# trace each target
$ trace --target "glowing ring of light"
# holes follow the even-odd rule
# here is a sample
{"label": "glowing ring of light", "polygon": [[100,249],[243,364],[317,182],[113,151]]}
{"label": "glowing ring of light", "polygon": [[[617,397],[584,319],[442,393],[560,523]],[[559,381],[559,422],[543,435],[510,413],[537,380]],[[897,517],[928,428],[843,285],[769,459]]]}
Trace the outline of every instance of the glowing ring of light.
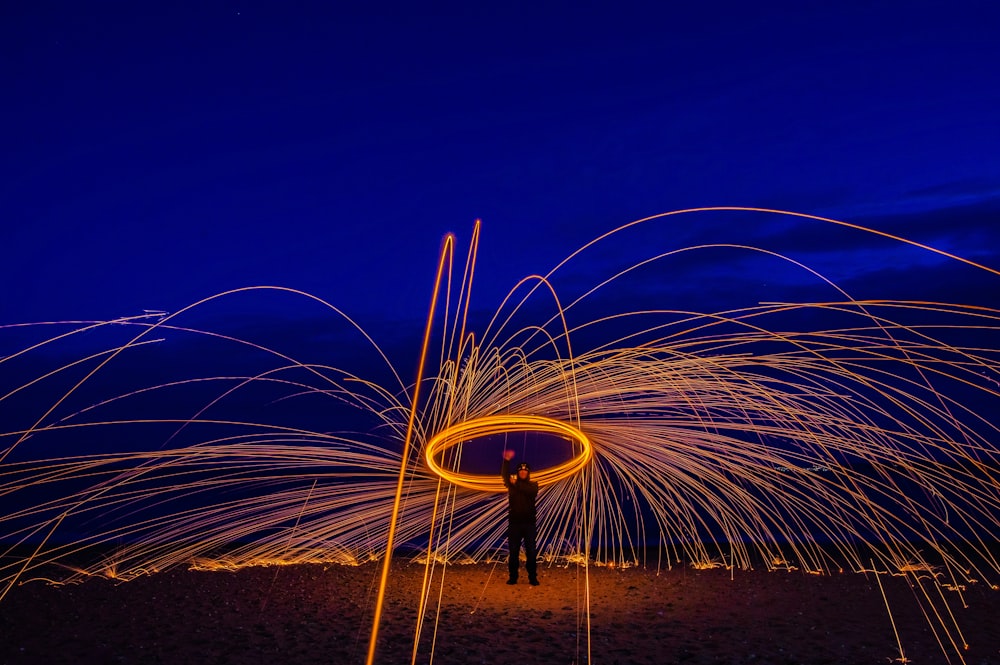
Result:
{"label": "glowing ring of light", "polygon": [[557,482],[573,475],[583,468],[593,456],[592,446],[589,439],[582,431],[564,422],[540,416],[520,415],[498,415],[478,418],[459,423],[442,431],[431,438],[426,447],[425,458],[427,464],[434,473],[447,481],[473,490],[489,492],[507,491],[498,473],[490,475],[467,474],[442,468],[435,458],[451,447],[470,440],[496,434],[532,431],[560,435],[581,446],[581,452],[565,462],[539,471],[532,471],[531,478],[541,486]]}

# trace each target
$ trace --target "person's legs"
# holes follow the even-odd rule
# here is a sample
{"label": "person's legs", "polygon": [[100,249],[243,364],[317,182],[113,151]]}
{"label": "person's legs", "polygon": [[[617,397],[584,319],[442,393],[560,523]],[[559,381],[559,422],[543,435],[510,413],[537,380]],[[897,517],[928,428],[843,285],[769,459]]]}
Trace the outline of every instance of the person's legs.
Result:
{"label": "person's legs", "polygon": [[524,544],[526,556],[526,569],[530,583],[533,585],[538,585],[537,575],[536,548],[536,526],[533,522],[525,525],[523,533],[524,537]]}
{"label": "person's legs", "polygon": [[511,521],[508,526],[508,548],[509,552],[508,565],[509,575],[508,584],[512,584],[516,583],[519,572],[519,553],[522,535],[518,526],[515,522]]}

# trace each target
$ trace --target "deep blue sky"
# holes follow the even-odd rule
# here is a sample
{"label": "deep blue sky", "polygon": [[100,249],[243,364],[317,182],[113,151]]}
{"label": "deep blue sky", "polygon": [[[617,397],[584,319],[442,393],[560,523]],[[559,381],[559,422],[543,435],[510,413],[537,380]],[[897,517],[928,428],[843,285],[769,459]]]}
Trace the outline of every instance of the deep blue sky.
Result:
{"label": "deep blue sky", "polygon": [[[0,12],[2,104],[0,323],[124,316],[152,307],[170,311],[225,289],[262,284],[300,288],[341,306],[367,324],[414,323],[426,309],[436,252],[446,231],[466,240],[475,217],[485,222],[477,293],[485,310],[524,274],[546,271],[587,239],[636,218],[689,206],[742,205],[782,208],[877,226],[1000,268],[1000,6],[995,2],[665,3],[656,11],[599,4],[498,3],[489,10],[472,1],[404,9],[385,4],[229,2],[179,3],[7,3]],[[649,231],[634,246],[662,241],[664,249],[700,242],[750,242],[787,252],[846,281],[895,280],[926,261],[821,225],[739,215],[678,220]],[[677,299],[708,277],[766,282],[760,267],[706,258],[698,284],[677,279]],[[990,301],[991,293],[963,294],[961,275],[945,281],[957,301]],[[605,259],[628,260],[629,243],[577,270],[582,280]]]}

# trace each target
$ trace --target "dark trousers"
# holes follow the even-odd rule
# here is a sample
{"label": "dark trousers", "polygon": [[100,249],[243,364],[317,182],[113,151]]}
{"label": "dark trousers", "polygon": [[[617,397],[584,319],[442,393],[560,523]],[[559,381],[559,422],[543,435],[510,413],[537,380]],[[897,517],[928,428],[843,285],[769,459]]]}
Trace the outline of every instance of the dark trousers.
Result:
{"label": "dark trousers", "polygon": [[519,553],[522,541],[524,545],[526,560],[526,569],[530,581],[536,578],[536,526],[533,520],[524,521],[511,519],[509,523],[508,530],[508,539],[509,553],[508,566],[510,579],[514,580],[518,579],[519,565]]}

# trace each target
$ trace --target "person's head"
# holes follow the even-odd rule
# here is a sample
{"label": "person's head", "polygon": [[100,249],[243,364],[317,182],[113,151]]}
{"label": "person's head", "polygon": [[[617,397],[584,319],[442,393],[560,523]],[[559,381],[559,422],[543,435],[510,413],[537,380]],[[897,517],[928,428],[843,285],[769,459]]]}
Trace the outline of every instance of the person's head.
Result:
{"label": "person's head", "polygon": [[529,479],[530,475],[531,468],[529,464],[525,462],[523,462],[518,465],[517,470],[517,478],[525,480]]}

